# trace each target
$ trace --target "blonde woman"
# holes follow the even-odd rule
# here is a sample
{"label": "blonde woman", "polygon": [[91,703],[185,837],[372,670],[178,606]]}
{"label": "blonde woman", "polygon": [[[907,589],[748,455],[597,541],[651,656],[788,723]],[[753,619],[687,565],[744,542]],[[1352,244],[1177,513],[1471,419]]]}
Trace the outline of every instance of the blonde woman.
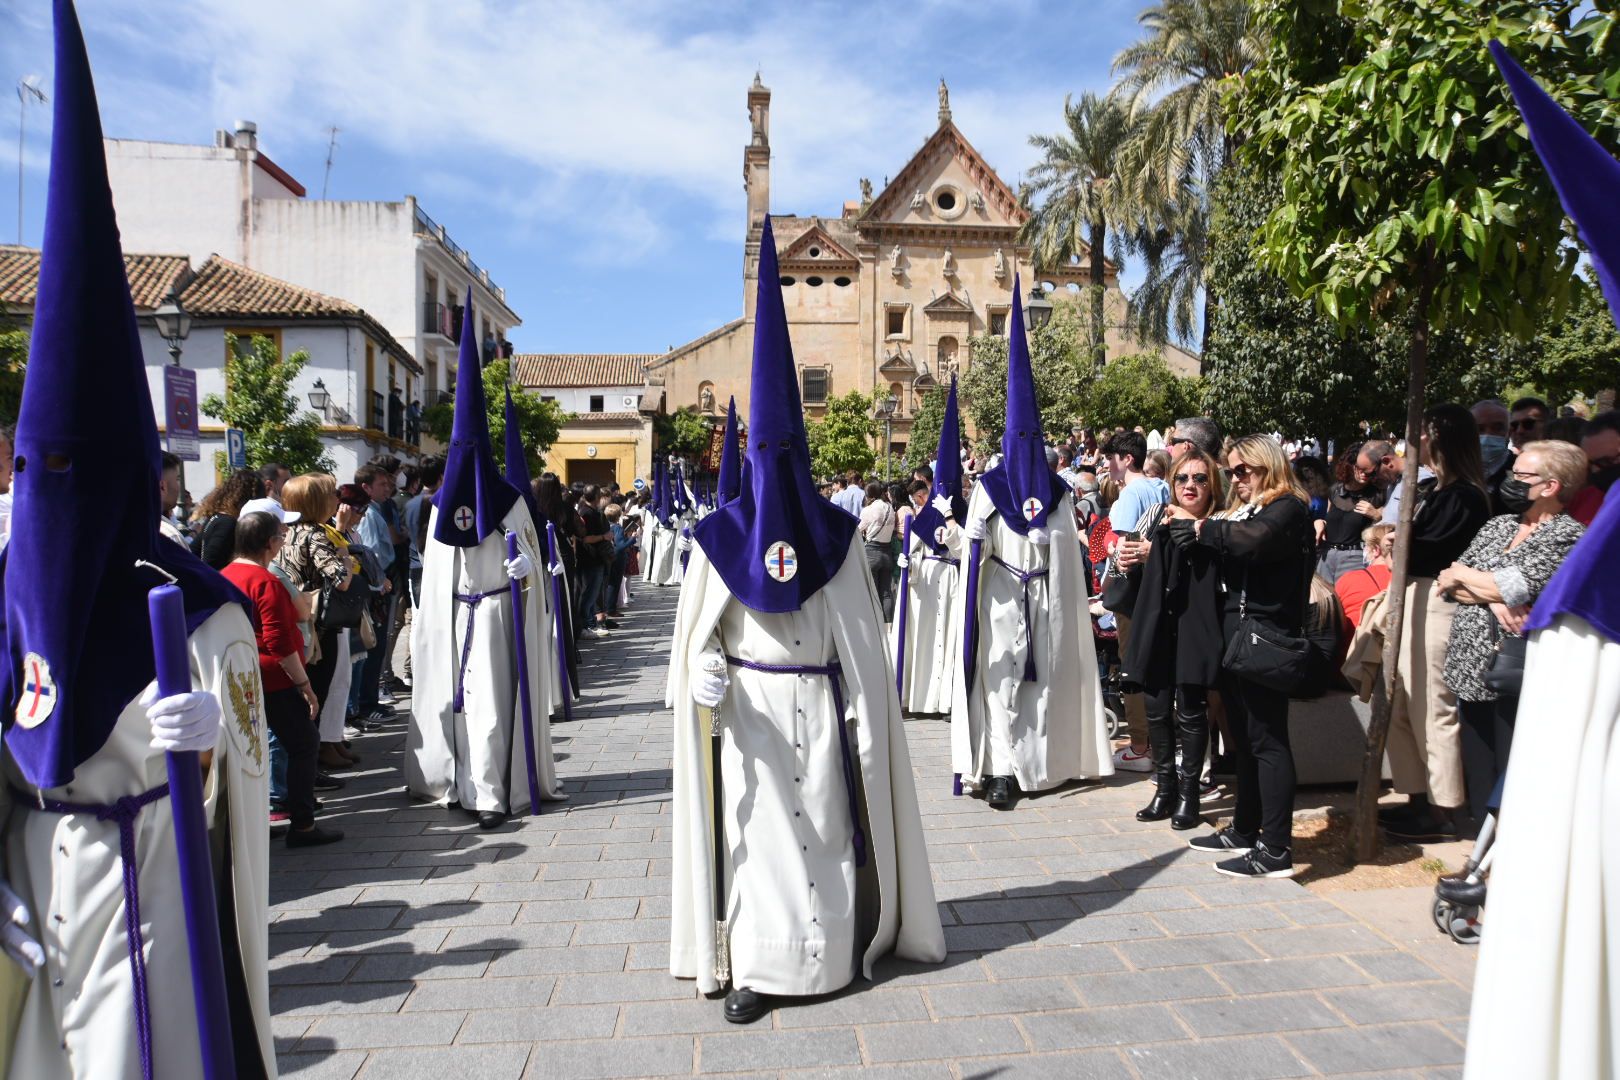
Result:
{"label": "blonde woman", "polygon": [[[1307,492],[1301,487],[1279,445],[1267,435],[1251,435],[1235,440],[1228,453],[1226,473],[1231,485],[1233,509],[1224,515],[1193,521],[1195,544],[1217,555],[1224,589],[1222,596],[1223,645],[1235,635],[1241,612],[1283,634],[1298,634],[1306,620],[1305,601],[1314,563],[1314,540]],[[1296,778],[1288,731],[1288,695],[1224,668],[1219,679],[1236,768],[1236,802],[1231,826],[1190,841],[1192,849],[1234,856],[1216,864],[1217,871],[1235,877],[1292,877],[1291,825]]]}
{"label": "blonde woman", "polygon": [[[300,520],[289,526],[285,543],[275,559],[303,593],[319,592],[329,581],[336,589],[347,590],[353,583],[352,564],[328,524],[336,513],[339,504],[336,479],[326,474],[306,474],[291,478],[283,488],[282,507],[300,514]],[[339,637],[346,634],[342,630],[323,628],[317,623],[319,660],[308,668],[310,682],[324,709],[340,657]]]}

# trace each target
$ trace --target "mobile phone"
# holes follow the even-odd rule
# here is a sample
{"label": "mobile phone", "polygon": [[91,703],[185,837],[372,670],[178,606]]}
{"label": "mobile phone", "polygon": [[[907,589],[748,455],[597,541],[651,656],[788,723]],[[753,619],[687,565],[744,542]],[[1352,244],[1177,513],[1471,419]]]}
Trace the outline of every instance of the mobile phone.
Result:
{"label": "mobile phone", "polygon": [[1141,539],[1140,533],[1135,530],[1119,534],[1121,540],[1135,542]]}

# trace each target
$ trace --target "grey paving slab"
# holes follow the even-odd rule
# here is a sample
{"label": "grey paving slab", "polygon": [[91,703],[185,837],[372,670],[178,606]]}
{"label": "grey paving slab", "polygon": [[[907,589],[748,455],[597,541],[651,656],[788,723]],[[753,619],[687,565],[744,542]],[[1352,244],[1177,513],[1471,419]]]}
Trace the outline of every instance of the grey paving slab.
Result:
{"label": "grey paving slab", "polygon": [[714,1075],[743,1080],[1014,1080],[1040,1078],[1270,1077],[1353,1074],[1432,1080],[1457,1075],[1472,955],[1434,938],[1419,897],[1318,895],[1290,881],[1241,882],[1219,877],[1164,824],[1134,821],[1147,778],[1124,775],[1027,799],[1005,815],[948,793],[949,725],[932,719],[906,721],[949,958],[940,965],[883,958],[874,975],[835,995],[784,1004],[747,1029],[725,1023],[720,1003],[668,974],[672,822],[670,717],[662,707],[673,590],[640,590],[620,633],[583,650],[584,696],[572,722],[552,727],[568,801],[484,833],[463,813],[410,803],[402,793],[403,723],[355,740],[366,762],[325,813],[348,837],[333,849],[272,852],[272,1012],[282,1074],[308,1080],[466,1076],[539,1080]]}

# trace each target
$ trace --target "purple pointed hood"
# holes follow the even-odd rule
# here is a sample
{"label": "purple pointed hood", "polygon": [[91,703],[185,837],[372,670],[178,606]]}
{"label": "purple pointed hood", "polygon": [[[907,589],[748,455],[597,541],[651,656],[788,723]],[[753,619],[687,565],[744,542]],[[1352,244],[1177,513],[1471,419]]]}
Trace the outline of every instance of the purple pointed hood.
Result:
{"label": "purple pointed hood", "polygon": [[474,333],[475,319],[470,285],[463,317],[451,442],[445,458],[444,482],[433,500],[437,509],[434,538],[449,546],[472,547],[500,528],[503,519],[519,496],[518,490],[504,478],[494,461],[483,387],[483,373]]}
{"label": "purple pointed hood", "polygon": [[738,446],[738,428],[734,395],[729,401],[723,444],[717,479],[716,506],[723,506],[737,497],[741,485],[740,464]]}
{"label": "purple pointed hood", "polygon": [[670,489],[667,461],[661,457],[654,464],[654,495],[653,508],[659,524],[667,528],[671,526],[673,515],[673,507]]}
{"label": "purple pointed hood", "polygon": [[959,452],[960,426],[956,380],[953,375],[941,426],[930,503],[917,513],[912,526],[912,533],[937,554],[944,554],[947,548],[938,530],[947,525],[944,517],[932,504],[932,496],[943,495],[951,499],[954,521],[963,522],[966,518],[966,502],[962,496],[962,470]]}
{"label": "purple pointed hood", "polygon": [[1067,488],[1048,465],[1022,314],[1019,277],[1015,277],[1009,324],[1010,333],[1006,401],[1006,424],[1001,443],[1002,461],[980,479],[987,494],[1008,526],[1023,535],[1031,528],[1045,528],[1049,512],[1064,498]]}
{"label": "purple pointed hood", "polygon": [[[1616,275],[1620,270],[1620,163],[1544,92],[1498,42],[1489,46],[1511,89],[1534,145],[1568,214],[1586,245],[1614,320],[1620,326],[1620,295]],[[1620,498],[1611,493],[1596,518],[1536,600],[1525,632],[1546,628],[1564,613],[1582,618],[1611,641],[1620,642],[1620,594],[1613,586],[1613,568],[1620,563]]]}
{"label": "purple pointed hood", "polygon": [[161,452],[107,175],[96,95],[79,22],[70,0],[56,0],[54,120],[45,229],[28,373],[17,422],[11,540],[0,561],[0,637],[4,642],[4,740],[27,782],[41,789],[63,785],[104,745],[121,712],[156,675],[147,610],[147,592],[165,579],[135,561],[154,563],[175,578],[182,592],[189,632],[223,606],[247,601],[228,581],[159,532]]}
{"label": "purple pointed hood", "polygon": [[538,522],[540,518],[527,466],[526,455],[518,416],[509,386],[505,394],[504,417],[505,424],[504,441],[504,479],[520,493],[529,508],[532,520]]}
{"label": "purple pointed hood", "polygon": [[778,613],[796,610],[835,576],[848,552],[858,522],[819,496],[813,480],[796,369],[791,350],[770,216],[766,216],[761,237],[746,468],[738,496],[696,525],[695,538],[731,592],[742,604],[757,611]]}

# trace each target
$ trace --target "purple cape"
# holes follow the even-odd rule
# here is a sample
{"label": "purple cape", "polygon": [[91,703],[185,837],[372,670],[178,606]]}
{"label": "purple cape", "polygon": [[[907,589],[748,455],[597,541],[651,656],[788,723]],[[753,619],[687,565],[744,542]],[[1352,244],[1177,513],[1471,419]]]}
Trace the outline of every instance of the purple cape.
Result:
{"label": "purple cape", "polygon": [[153,563],[178,580],[190,633],[220,608],[239,602],[252,617],[252,606],[229,582],[159,531],[161,452],[107,175],[96,95],[79,23],[68,0],[56,0],[54,121],[45,229],[28,373],[16,430],[11,540],[0,561],[0,634],[4,641],[5,744],[29,784],[45,789],[71,783],[77,768],[103,747],[123,710],[156,675],[146,594],[165,579],[135,560]]}
{"label": "purple cape", "polygon": [[[953,375],[941,427],[931,496],[942,494],[951,499],[954,520],[960,523],[966,520],[966,502],[962,495],[962,470],[959,452],[960,426],[956,380]],[[920,538],[925,545],[937,555],[946,553],[947,545],[935,539],[937,530],[946,524],[945,519],[931,502],[916,513],[912,525],[912,535]]]}
{"label": "purple cape", "polygon": [[480,357],[472,328],[476,325],[470,285],[462,323],[452,435],[446,457],[443,483],[433,500],[438,510],[433,537],[448,546],[472,547],[501,528],[501,522],[519,497],[519,491],[505,479],[495,463],[489,433]]}
{"label": "purple cape", "polygon": [[858,522],[821,497],[813,483],[796,368],[791,351],[772,226],[767,215],[762,232],[758,270],[755,331],[746,468],[737,497],[697,524],[694,535],[730,592],[747,608],[777,614],[797,610],[836,575],[850,547]]}
{"label": "purple cape", "polygon": [[980,479],[989,498],[1008,526],[1023,535],[1031,528],[1045,526],[1048,514],[1067,495],[1067,487],[1048,465],[1022,316],[1019,278],[1015,275],[1011,313],[1006,403],[1006,425],[1001,443],[1002,461]]}

